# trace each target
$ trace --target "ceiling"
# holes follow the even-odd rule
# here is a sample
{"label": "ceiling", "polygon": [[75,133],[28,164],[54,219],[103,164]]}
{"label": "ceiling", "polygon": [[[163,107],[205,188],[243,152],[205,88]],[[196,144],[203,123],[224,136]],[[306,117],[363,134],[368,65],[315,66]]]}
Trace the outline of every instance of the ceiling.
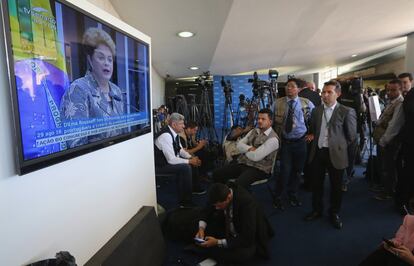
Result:
{"label": "ceiling", "polygon": [[[209,70],[214,74],[226,75],[271,68],[275,68],[282,74],[288,74],[348,63],[394,47],[400,46],[406,42],[406,35],[414,31],[414,21],[413,17],[414,1],[410,0],[349,0],[345,1],[331,0],[204,0],[110,0],[114,8],[123,20],[152,38],[152,58],[153,66],[160,75],[164,77],[168,75],[174,78],[193,76]],[[176,34],[184,29],[197,33],[193,38],[178,38]],[[189,70],[189,66],[197,66],[201,69],[195,71]],[[350,56],[354,54],[358,54],[354,59]]]}

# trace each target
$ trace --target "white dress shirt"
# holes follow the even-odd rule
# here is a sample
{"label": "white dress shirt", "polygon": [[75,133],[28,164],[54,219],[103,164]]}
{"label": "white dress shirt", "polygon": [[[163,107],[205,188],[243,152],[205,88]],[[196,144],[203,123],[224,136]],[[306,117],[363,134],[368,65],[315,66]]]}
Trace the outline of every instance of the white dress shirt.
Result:
{"label": "white dress shirt", "polygon": [[[254,130],[260,131],[260,129],[256,128],[252,130],[251,130],[247,135],[238,142],[237,147],[239,151],[243,154],[245,154],[248,159],[255,162],[259,161],[263,159],[268,155],[279,148],[279,142],[277,138],[273,137],[268,139],[260,146],[254,151],[248,151],[252,146],[248,144],[248,139]],[[264,133],[268,137],[271,132],[273,127],[269,127]]]}
{"label": "white dress shirt", "polygon": [[[193,156],[184,150],[180,141],[180,145],[181,149],[180,148],[179,154],[175,155],[173,144],[173,139],[172,139],[170,134],[166,132],[162,134],[156,139],[155,144],[163,153],[169,165],[170,164],[188,164],[189,162],[188,158],[189,159]],[[170,126],[168,126],[173,135],[174,139],[176,138],[177,134]]]}
{"label": "white dress shirt", "polygon": [[321,126],[320,133],[318,141],[318,147],[321,148],[325,148],[329,147],[329,140],[328,125],[331,118],[334,110],[337,104],[336,100],[335,103],[330,107],[328,107],[324,102],[323,106],[323,110]]}

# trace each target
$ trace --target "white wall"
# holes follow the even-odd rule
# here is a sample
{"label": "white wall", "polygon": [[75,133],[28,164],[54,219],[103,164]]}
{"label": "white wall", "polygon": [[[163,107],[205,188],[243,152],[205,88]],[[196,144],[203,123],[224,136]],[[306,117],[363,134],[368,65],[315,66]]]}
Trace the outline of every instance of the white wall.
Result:
{"label": "white wall", "polygon": [[157,108],[161,105],[166,103],[165,98],[165,79],[160,76],[153,67],[152,69],[152,88],[152,104],[153,108]]}
{"label": "white wall", "polygon": [[[165,80],[162,76],[158,74],[156,70],[151,66],[152,84],[151,83],[152,99],[152,104],[153,108],[157,108],[161,105],[166,103],[165,100]],[[122,19],[116,11],[116,10],[108,0],[88,0],[88,1],[96,6],[97,6],[118,18]]]}
{"label": "white wall", "polygon": [[[69,251],[76,257],[78,265],[82,265],[105,243],[144,205],[155,205],[156,201],[153,159],[153,142],[151,134],[132,139],[23,176],[16,176],[14,160],[16,154],[14,150],[16,146],[13,136],[14,132],[12,120],[11,105],[3,41],[1,41],[0,52],[0,134],[0,265],[10,266],[23,265],[41,259],[54,257],[56,252],[63,250]],[[135,30],[85,1],[70,0],[76,5],[87,10],[145,41],[150,42],[148,37]]]}

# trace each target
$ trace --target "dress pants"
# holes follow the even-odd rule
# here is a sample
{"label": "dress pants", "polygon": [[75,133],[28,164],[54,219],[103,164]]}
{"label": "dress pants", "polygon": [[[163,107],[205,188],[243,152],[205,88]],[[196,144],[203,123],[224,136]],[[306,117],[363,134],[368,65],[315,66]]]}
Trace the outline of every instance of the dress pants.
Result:
{"label": "dress pants", "polygon": [[192,203],[192,167],[188,164],[178,164],[174,165],[168,164],[162,167],[156,168],[156,174],[172,174],[176,176],[177,187],[179,204]]}
{"label": "dress pants", "polygon": [[334,168],[330,159],[329,152],[329,148],[323,148],[321,149],[317,149],[315,156],[312,163],[313,174],[312,179],[312,201],[313,211],[321,213],[323,212],[323,205],[324,183],[325,175],[326,171],[328,171],[330,182],[330,205],[329,214],[338,214],[340,210],[341,206],[342,196],[342,181],[343,173],[344,169],[338,169]]}
{"label": "dress pants", "polygon": [[402,146],[402,168],[400,171],[398,178],[398,182],[396,190],[396,203],[401,206],[405,204],[408,208],[408,204],[411,198],[414,197],[414,178],[411,177],[414,171],[414,162],[413,158],[412,153],[414,149],[414,145],[409,143],[404,143],[403,141]]}
{"label": "dress pants", "polygon": [[236,179],[235,183],[241,186],[247,190],[249,190],[250,185],[254,182],[258,180],[266,178],[267,174],[264,172],[254,167],[249,166],[242,164],[237,163],[233,164],[230,164],[218,169],[213,172],[213,178],[215,182],[226,183],[230,179]]}
{"label": "dress pants", "polygon": [[394,190],[394,186],[396,182],[397,167],[396,160],[397,158],[398,146],[392,143],[384,147],[377,145],[377,149],[381,167],[381,183],[384,187],[385,191],[387,195],[393,195]]}

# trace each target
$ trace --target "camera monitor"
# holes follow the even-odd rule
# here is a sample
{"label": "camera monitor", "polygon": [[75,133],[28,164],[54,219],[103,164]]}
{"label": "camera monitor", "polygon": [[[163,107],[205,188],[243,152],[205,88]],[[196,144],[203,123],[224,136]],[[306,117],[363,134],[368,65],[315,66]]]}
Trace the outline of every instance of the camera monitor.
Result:
{"label": "camera monitor", "polygon": [[150,97],[149,44],[80,9],[65,1],[47,0],[2,0],[1,4],[7,55],[17,143],[18,173],[22,174],[150,132]]}

